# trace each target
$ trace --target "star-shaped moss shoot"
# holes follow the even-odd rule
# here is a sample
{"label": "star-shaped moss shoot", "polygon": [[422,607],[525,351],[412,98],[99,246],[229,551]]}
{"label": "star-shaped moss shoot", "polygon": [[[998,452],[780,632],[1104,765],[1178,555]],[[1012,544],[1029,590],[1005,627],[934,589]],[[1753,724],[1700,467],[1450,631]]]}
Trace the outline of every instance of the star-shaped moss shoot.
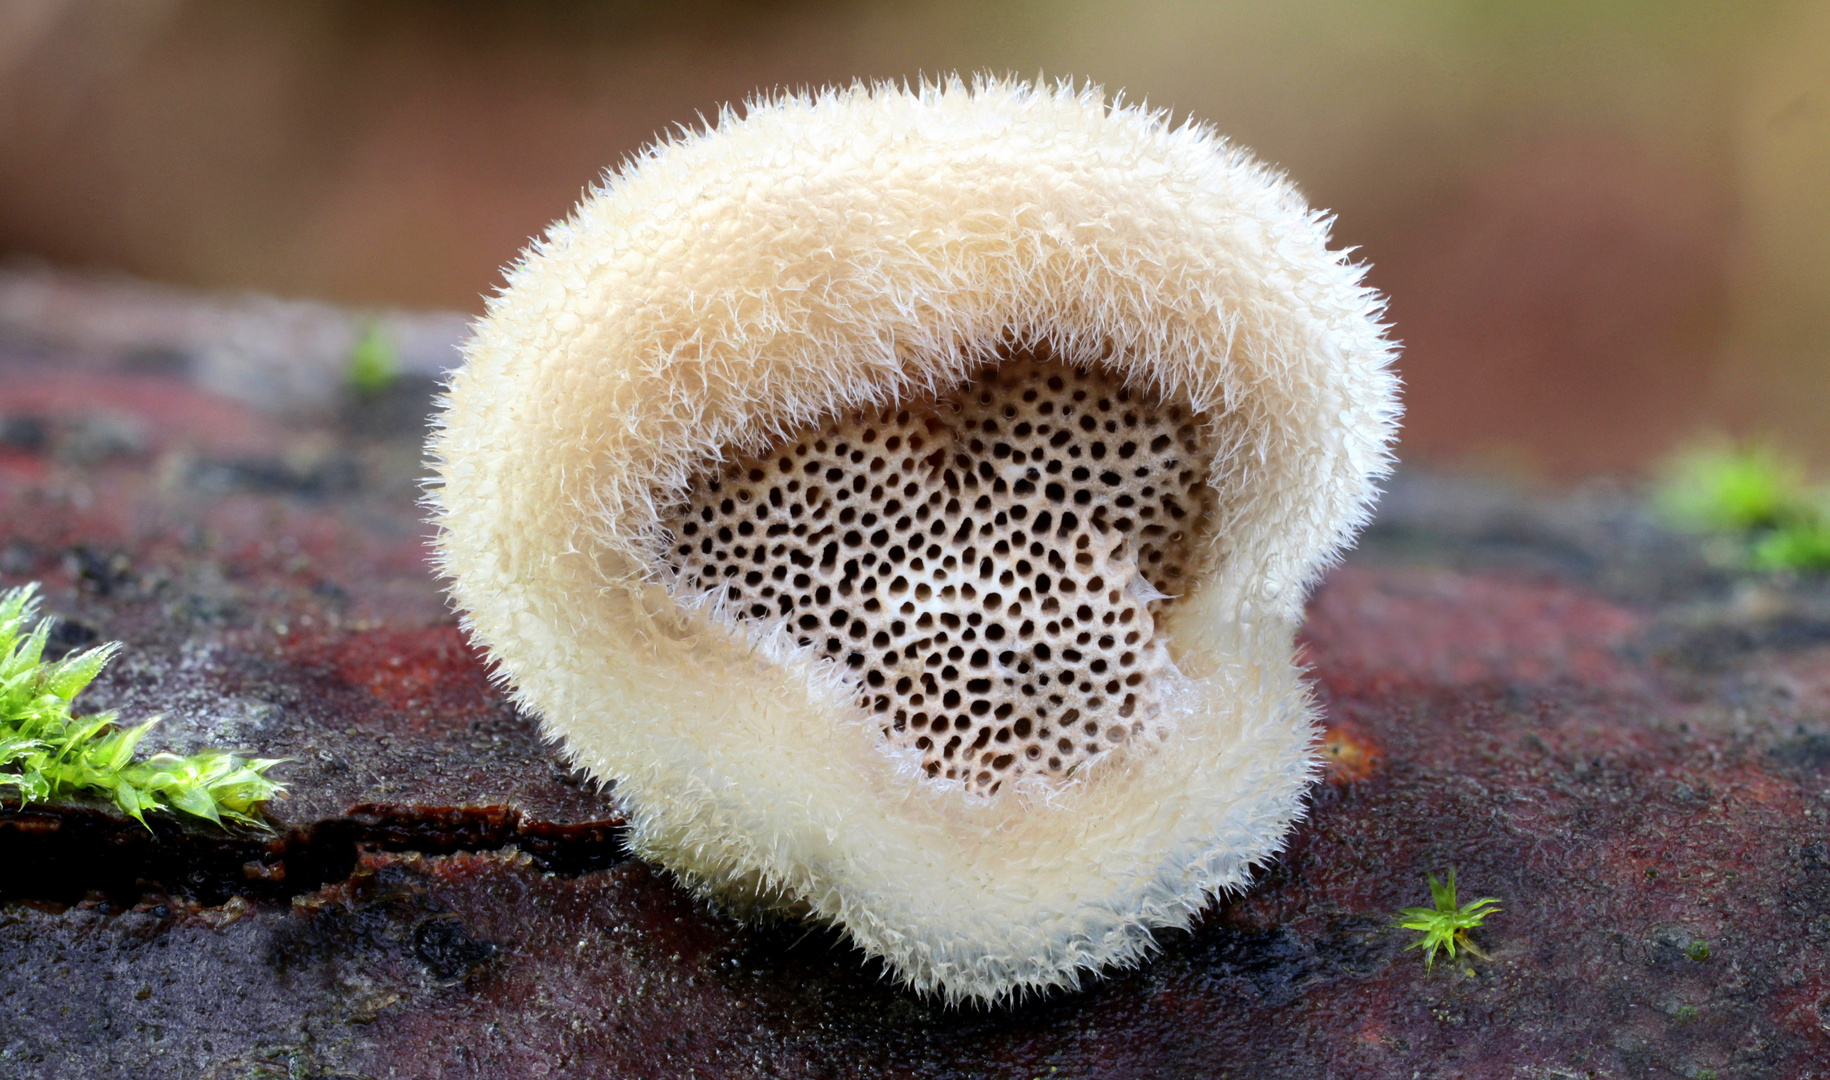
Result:
{"label": "star-shaped moss shoot", "polygon": [[225,820],[262,828],[254,807],[282,789],[264,775],[279,759],[245,760],[223,751],[205,751],[185,757],[164,752],[136,761],[135,749],[159,718],[129,728],[118,726],[114,712],[80,716],[72,714],[72,699],[96,677],[121,646],[115,642],[51,662],[42,659],[51,621],[41,621],[28,630],[37,612],[36,584],[0,592],[0,788],[13,787],[24,804],[86,792],[106,796],[143,825],[146,812],[176,810],[220,824]]}
{"label": "star-shaped moss shoot", "polygon": [[1483,898],[1458,907],[1455,870],[1451,867],[1445,884],[1432,873],[1428,879],[1435,908],[1412,907],[1401,910],[1397,923],[1400,927],[1422,933],[1407,949],[1421,947],[1425,950],[1426,970],[1431,970],[1438,949],[1444,950],[1452,961],[1458,946],[1483,959],[1490,958],[1469,939],[1468,931],[1480,926],[1486,917],[1501,910],[1497,898]]}

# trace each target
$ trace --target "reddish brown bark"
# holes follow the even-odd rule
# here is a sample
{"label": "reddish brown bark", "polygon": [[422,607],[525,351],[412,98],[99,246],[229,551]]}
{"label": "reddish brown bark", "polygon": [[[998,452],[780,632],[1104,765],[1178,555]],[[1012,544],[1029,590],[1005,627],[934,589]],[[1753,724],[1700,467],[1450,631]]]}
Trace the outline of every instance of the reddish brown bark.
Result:
{"label": "reddish brown bark", "polygon": [[[1403,478],[1360,550],[1317,593],[1304,639],[1328,722],[1328,775],[1285,854],[1246,895],[1214,906],[1191,933],[1163,934],[1159,958],[1071,992],[996,1010],[951,1009],[900,991],[828,929],[741,925],[623,853],[613,810],[495,690],[446,611],[423,555],[415,431],[372,422],[373,402],[319,423],[280,423],[159,376],[61,370],[57,356],[10,356],[0,382],[0,568],[7,584],[41,578],[65,648],[119,638],[128,648],[86,702],[137,717],[163,711],[162,746],[220,745],[289,759],[272,839],[159,823],[149,832],[93,806],[0,810],[0,1074],[25,1077],[858,1076],[1190,1077],[1799,1076],[1830,1069],[1830,588],[1713,569],[1693,542],[1658,529],[1631,498],[1601,494],[1542,499],[1434,477]],[[1453,867],[1465,894],[1504,902],[1476,937],[1492,960],[1425,966],[1390,920],[1399,907],[1427,903],[1424,874]]]}

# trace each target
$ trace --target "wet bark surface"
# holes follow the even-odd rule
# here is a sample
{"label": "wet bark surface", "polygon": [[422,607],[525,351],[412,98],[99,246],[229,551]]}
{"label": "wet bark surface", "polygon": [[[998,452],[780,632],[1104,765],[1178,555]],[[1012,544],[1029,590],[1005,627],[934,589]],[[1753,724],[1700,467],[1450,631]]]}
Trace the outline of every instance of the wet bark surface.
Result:
{"label": "wet bark surface", "polygon": [[[425,555],[417,449],[430,385],[412,380],[331,414],[285,418],[197,390],[179,365],[65,356],[13,344],[0,348],[0,572],[6,584],[43,580],[60,650],[120,639],[126,652],[78,704],[164,718],[150,749],[222,747],[286,759],[272,836],[124,820],[101,804],[0,808],[0,1077],[175,1077],[1770,1077],[1830,1070],[1830,586],[1735,572],[1698,541],[1662,530],[1631,494],[1600,488],[1546,497],[1446,477],[1401,476],[1363,545],[1316,593],[1303,640],[1327,724],[1326,777],[1282,858],[1141,967],[1002,1009],[951,1008],[901,991],[830,929],[745,924],[687,895],[624,850],[614,809],[493,686],[445,607]],[[1463,894],[1504,904],[1474,937],[1491,958],[1423,963],[1392,914],[1429,901],[1424,875],[1455,867]]]}

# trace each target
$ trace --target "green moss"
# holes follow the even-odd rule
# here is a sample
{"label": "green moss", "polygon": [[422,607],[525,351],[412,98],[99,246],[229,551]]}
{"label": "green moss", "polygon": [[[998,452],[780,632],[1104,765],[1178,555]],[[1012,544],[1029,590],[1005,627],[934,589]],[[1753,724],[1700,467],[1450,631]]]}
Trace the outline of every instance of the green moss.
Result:
{"label": "green moss", "polygon": [[1746,531],[1777,526],[1804,498],[1803,470],[1797,463],[1784,458],[1771,447],[1715,444],[1681,453],[1668,467],[1666,481],[1659,495],[1660,506],[1670,518],[1681,525],[1718,531]]}
{"label": "green moss", "polygon": [[16,789],[22,802],[49,800],[76,793],[102,794],[143,824],[146,812],[179,811],[220,824],[225,820],[265,828],[255,814],[257,805],[282,789],[264,775],[279,759],[245,760],[221,751],[205,751],[185,757],[164,753],[137,760],[137,746],[158,721],[156,717],[129,729],[118,726],[114,712],[82,716],[72,713],[72,699],[95,678],[120,647],[116,642],[48,663],[42,656],[50,625],[44,620],[29,628],[37,613],[36,584],[0,593],[0,786]]}
{"label": "green moss", "polygon": [[387,389],[399,377],[400,365],[398,350],[391,337],[380,322],[369,323],[362,336],[352,348],[346,374],[347,383],[360,396],[371,397]]}
{"label": "green moss", "polygon": [[1786,522],[1755,541],[1750,553],[1752,565],[1761,570],[1830,570],[1830,513],[1813,518]]}
{"label": "green moss", "polygon": [[1424,934],[1406,948],[1424,948],[1427,970],[1431,970],[1436,952],[1441,948],[1453,960],[1458,946],[1483,959],[1489,958],[1468,938],[1468,931],[1480,926],[1486,917],[1501,910],[1497,899],[1485,898],[1457,906],[1455,870],[1451,867],[1446,883],[1440,882],[1433,873],[1427,877],[1435,908],[1405,908],[1398,914],[1397,926]]}
{"label": "green moss", "polygon": [[1721,443],[1689,450],[1673,459],[1656,501],[1668,519],[1682,527],[1713,533],[1732,540],[1751,568],[1768,571],[1809,571],[1830,569],[1830,495],[1813,490],[1805,483],[1803,466],[1767,445],[1735,446]]}

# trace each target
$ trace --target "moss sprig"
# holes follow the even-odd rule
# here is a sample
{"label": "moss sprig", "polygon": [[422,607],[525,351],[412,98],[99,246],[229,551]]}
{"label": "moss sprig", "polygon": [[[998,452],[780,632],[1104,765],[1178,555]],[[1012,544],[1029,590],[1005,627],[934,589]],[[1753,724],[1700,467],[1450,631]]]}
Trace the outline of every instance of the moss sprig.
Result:
{"label": "moss sprig", "polygon": [[1768,445],[1713,443],[1696,447],[1676,457],[1669,465],[1657,500],[1665,515],[1677,525],[1726,538],[1745,565],[1760,571],[1830,571],[1830,492],[1807,485],[1803,465]]}
{"label": "moss sprig", "polygon": [[74,715],[73,697],[89,685],[119,650],[119,643],[110,643],[51,662],[42,658],[51,621],[36,621],[38,602],[35,584],[0,592],[0,788],[14,787],[23,803],[54,799],[76,793],[96,793],[111,798],[121,810],[143,824],[147,812],[178,811],[219,824],[226,821],[266,829],[255,808],[283,789],[264,774],[283,759],[243,759],[223,751],[204,751],[185,757],[165,752],[136,760],[137,747],[160,718],[154,717],[132,727],[119,726],[115,712]]}
{"label": "moss sprig", "polygon": [[378,321],[369,324],[352,347],[345,373],[349,387],[360,397],[371,398],[388,389],[400,376],[400,360],[398,348],[382,323]]}
{"label": "moss sprig", "polygon": [[1437,950],[1444,950],[1452,961],[1458,947],[1483,959],[1490,959],[1469,938],[1468,931],[1480,926],[1487,917],[1500,911],[1498,899],[1484,898],[1458,906],[1455,870],[1450,868],[1446,883],[1439,881],[1433,873],[1427,877],[1435,907],[1431,908],[1416,907],[1403,909],[1398,915],[1397,926],[1424,934],[1406,948],[1425,949],[1426,971],[1431,970]]}

